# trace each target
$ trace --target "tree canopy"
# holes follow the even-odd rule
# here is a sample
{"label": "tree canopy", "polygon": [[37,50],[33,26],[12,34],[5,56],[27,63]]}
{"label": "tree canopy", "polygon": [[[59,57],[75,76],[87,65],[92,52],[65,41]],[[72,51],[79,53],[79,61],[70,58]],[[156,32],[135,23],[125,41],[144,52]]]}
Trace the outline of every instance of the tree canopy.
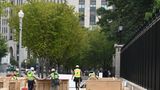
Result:
{"label": "tree canopy", "polygon": [[86,52],[86,60],[88,61],[86,61],[89,66],[93,67],[97,68],[95,67],[100,68],[100,67],[103,68],[101,67],[106,68],[111,67],[112,63],[112,59],[113,47],[113,42],[107,40],[107,38],[104,32],[101,31],[101,29],[96,28],[90,31],[88,31],[88,35],[89,35],[88,39],[89,45],[88,50]]}
{"label": "tree canopy", "polygon": [[19,31],[18,32],[19,23],[17,14],[20,9],[20,8],[23,9],[24,14],[23,23],[23,34],[22,36],[23,40],[23,45],[29,48],[36,57],[48,59],[52,60],[52,62],[59,64],[64,64],[73,57],[74,57],[80,54],[81,50],[86,43],[84,42],[85,40],[85,30],[81,27],[79,23],[78,14],[74,12],[74,8],[65,4],[61,4],[42,2],[32,2],[21,6],[23,7],[18,7],[17,10],[13,13],[15,13],[10,20],[12,28],[16,28],[17,32],[17,36]]}
{"label": "tree canopy", "polygon": [[0,34],[0,60],[1,62],[1,58],[6,55],[7,51],[7,46],[6,42],[1,36]]}
{"label": "tree canopy", "polygon": [[4,13],[3,12],[3,8],[4,10],[5,8],[10,6],[12,5],[8,2],[6,1],[8,0],[1,0],[0,3],[0,14]]}
{"label": "tree canopy", "polygon": [[108,35],[110,39],[115,41],[118,40],[119,37],[116,36],[118,32],[118,28],[119,26],[123,26],[122,36],[123,42],[124,43],[126,43],[135,33],[138,29],[138,28],[144,24],[145,20],[144,21],[145,15],[145,13],[148,12],[152,11],[152,9],[154,5],[154,0],[108,0],[109,3],[108,6],[114,6],[114,9],[112,10],[107,10],[103,8],[98,9],[97,13],[101,16],[100,21],[98,23]]}

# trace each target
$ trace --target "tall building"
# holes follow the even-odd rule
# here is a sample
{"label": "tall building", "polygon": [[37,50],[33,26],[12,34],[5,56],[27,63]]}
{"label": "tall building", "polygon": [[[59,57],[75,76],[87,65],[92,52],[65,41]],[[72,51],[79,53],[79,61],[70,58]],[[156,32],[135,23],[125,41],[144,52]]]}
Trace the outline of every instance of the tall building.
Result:
{"label": "tall building", "polygon": [[[8,23],[10,15],[11,11],[11,10],[10,8],[6,8],[2,11],[4,11],[4,15],[1,15],[0,20],[0,33],[5,40],[7,41],[8,52],[5,58],[4,56],[2,59],[2,62],[0,63],[8,63],[8,64],[10,63],[10,59],[13,59],[18,60],[18,55],[19,57],[18,50],[18,43],[13,40],[14,39],[13,35],[13,31],[15,30],[11,30],[9,26],[9,21]],[[27,0],[8,0],[7,1],[12,3],[10,4],[19,5],[20,5],[26,1]],[[22,52],[23,54],[22,59],[26,59],[27,55],[26,49],[24,48],[22,48]]]}
{"label": "tall building", "polygon": [[97,20],[98,22],[98,17],[96,11],[98,8],[102,7],[107,8],[107,1],[105,0],[67,0],[67,2],[68,4],[73,6],[75,7],[75,11],[79,13],[80,15],[80,24],[83,26],[88,28],[93,26],[96,25]]}
{"label": "tall building", "polygon": [[[80,15],[80,24],[85,27],[89,28],[95,26],[97,21],[98,21],[98,19],[97,15],[96,10],[101,7],[107,8],[107,1],[105,0],[46,0],[46,2],[64,3],[66,3],[69,5],[73,5],[71,6],[75,7],[75,11],[79,13]],[[13,58],[16,60],[18,59],[18,50],[19,52],[17,45],[18,47],[18,43],[13,40],[13,31],[15,30],[11,30],[9,26],[8,20],[10,16],[11,9],[10,8],[6,8],[5,11],[5,16],[1,16],[0,19],[0,32],[7,42],[9,54],[7,54],[11,57],[8,59]],[[16,5],[20,5],[27,2],[27,0],[7,0],[9,1],[13,4]],[[26,49],[23,48],[22,51],[23,55],[23,59],[25,59],[27,55],[26,54]],[[39,0],[34,0],[37,1],[41,1]]]}

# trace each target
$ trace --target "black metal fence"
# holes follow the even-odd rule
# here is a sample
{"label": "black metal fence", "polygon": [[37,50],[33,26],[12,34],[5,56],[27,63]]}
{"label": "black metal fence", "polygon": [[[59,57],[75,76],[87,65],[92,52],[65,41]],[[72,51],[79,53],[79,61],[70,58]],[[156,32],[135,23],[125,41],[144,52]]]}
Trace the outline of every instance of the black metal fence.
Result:
{"label": "black metal fence", "polygon": [[126,45],[122,48],[121,57],[121,77],[122,77],[141,86],[145,88],[147,88],[147,90],[160,90],[160,21],[158,17],[157,19],[152,22],[151,24],[146,27],[132,40]]}

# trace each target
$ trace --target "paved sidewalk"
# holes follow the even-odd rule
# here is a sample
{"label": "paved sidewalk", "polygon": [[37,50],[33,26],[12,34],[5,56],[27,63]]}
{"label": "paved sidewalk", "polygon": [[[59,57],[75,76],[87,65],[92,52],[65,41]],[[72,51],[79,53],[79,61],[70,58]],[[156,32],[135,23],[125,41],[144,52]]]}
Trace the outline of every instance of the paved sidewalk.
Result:
{"label": "paved sidewalk", "polygon": [[[68,79],[69,81],[69,90],[76,90],[75,87],[75,83],[72,78],[72,75],[70,74],[60,74],[60,79]],[[87,90],[84,88],[80,88],[80,90]]]}

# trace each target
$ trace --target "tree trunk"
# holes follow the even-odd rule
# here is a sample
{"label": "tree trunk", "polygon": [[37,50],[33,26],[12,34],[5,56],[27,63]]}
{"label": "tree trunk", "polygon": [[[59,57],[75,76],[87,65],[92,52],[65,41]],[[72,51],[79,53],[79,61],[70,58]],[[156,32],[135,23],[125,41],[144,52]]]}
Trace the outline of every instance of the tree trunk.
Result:
{"label": "tree trunk", "polygon": [[43,65],[44,67],[44,58],[40,58],[39,62],[40,66],[40,78],[43,78],[44,77],[43,73],[44,69]]}
{"label": "tree trunk", "polygon": [[49,59],[48,58],[44,61],[46,62],[45,65],[46,68],[45,69],[46,72],[45,73],[47,77],[49,73],[49,67],[50,67],[49,63]]}

